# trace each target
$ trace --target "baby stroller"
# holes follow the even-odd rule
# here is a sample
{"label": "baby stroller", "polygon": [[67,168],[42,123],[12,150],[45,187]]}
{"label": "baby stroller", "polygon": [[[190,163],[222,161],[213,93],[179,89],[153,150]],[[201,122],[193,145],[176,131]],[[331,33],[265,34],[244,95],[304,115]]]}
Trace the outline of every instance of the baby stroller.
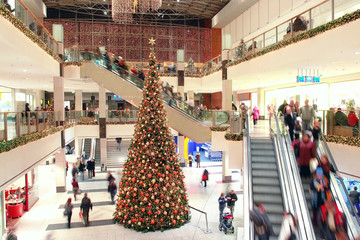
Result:
{"label": "baby stroller", "polygon": [[230,213],[224,213],[223,216],[222,220],[219,226],[219,230],[224,232],[226,235],[229,232],[234,233],[234,225],[233,227],[232,222],[234,218]]}

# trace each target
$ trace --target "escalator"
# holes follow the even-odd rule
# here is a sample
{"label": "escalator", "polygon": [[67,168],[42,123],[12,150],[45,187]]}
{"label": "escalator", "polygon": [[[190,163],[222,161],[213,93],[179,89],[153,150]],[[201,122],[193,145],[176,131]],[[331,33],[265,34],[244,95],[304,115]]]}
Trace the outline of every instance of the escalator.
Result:
{"label": "escalator", "polygon": [[[211,132],[209,127],[213,125],[229,125],[230,117],[228,112],[222,111],[206,112],[195,109],[184,102],[178,101],[174,102],[169,95],[163,93],[163,98],[170,126],[171,127],[183,135],[186,136],[199,143],[211,141]],[[134,75],[130,73],[122,73],[115,70],[108,70],[103,65],[92,62],[83,62],[80,71],[81,78],[90,78],[98,84],[103,86],[107,89],[120,96],[134,106],[139,106],[142,99],[142,92],[144,81],[138,78]]]}
{"label": "escalator", "polygon": [[84,141],[83,146],[83,152],[85,152],[85,153],[88,157],[88,158],[92,157],[90,156],[91,152],[92,139],[90,138],[86,138],[82,141]]}
{"label": "escalator", "polygon": [[283,198],[282,196],[279,178],[279,173],[276,158],[277,158],[274,144],[272,138],[250,138],[252,177],[252,190],[254,203],[258,202],[263,204],[266,210],[273,227],[274,233],[275,235],[271,236],[271,239],[277,239],[279,234],[284,210]]}
{"label": "escalator", "polygon": [[95,152],[94,156],[95,160],[95,166],[101,166],[100,151],[100,139],[98,138],[96,138]]}
{"label": "escalator", "polygon": [[[354,212],[354,208],[350,203],[346,188],[341,178],[339,178],[335,175],[331,173],[330,177],[331,189],[331,194],[333,199],[336,203],[341,212],[344,214],[347,220],[348,234],[348,239],[356,239],[359,235],[359,219],[354,217],[351,213]],[[312,179],[307,179],[301,178],[301,183],[303,194],[306,200],[306,209],[308,216],[312,216],[312,206],[311,204],[312,196],[309,190]],[[325,140],[321,134],[321,139],[318,144],[317,155],[318,161],[322,155],[326,155],[328,157],[329,161],[334,167],[337,171],[337,167],[335,162]],[[283,122],[282,123],[283,141],[286,146],[285,151],[289,158],[296,164],[295,155],[291,147],[291,142],[287,129],[286,131]],[[317,239],[321,239],[319,237],[319,229],[314,226],[310,226],[314,229],[314,233]],[[309,217],[309,221],[311,224],[311,220]]]}

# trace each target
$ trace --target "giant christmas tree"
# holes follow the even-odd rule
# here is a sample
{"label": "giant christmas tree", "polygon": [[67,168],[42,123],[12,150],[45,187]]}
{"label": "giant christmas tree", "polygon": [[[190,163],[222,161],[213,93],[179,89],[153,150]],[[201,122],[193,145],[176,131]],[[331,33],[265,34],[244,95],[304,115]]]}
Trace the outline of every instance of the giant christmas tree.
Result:
{"label": "giant christmas tree", "polygon": [[138,119],[135,126],[134,136],[130,146],[128,158],[123,169],[123,173],[119,187],[118,198],[114,215],[114,219],[117,223],[122,224],[126,227],[145,232],[165,229],[179,227],[188,221],[189,217],[188,203],[185,185],[183,180],[184,176],[179,164],[175,150],[176,148],[175,142],[168,125],[166,114],[161,95],[161,89],[154,50],[155,40],[150,38],[151,50],[149,58],[149,70],[146,76],[142,102],[139,108]]}

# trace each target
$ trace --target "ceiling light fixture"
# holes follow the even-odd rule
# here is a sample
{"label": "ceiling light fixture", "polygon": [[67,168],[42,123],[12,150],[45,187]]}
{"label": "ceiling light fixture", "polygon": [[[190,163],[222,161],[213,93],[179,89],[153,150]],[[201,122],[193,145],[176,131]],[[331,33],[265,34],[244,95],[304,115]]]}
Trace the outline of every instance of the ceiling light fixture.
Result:
{"label": "ceiling light fixture", "polygon": [[151,11],[155,11],[159,10],[162,4],[162,0],[112,0],[112,17],[114,21],[118,23],[131,22],[132,20],[132,14],[137,13],[143,13]]}

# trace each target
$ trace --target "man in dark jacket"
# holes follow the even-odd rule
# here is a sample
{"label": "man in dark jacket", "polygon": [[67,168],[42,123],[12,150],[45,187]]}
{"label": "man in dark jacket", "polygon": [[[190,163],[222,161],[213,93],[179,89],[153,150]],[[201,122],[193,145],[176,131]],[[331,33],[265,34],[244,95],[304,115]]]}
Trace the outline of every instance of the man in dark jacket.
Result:
{"label": "man in dark jacket", "polygon": [[335,114],[335,125],[340,126],[349,126],[348,118],[345,113],[344,114],[341,110],[341,108],[338,108],[337,112]]}
{"label": "man in dark jacket", "polygon": [[356,205],[354,204],[359,204],[359,200],[360,194],[357,190],[357,187],[355,186],[353,191],[350,191],[349,196],[352,203],[352,204]]}
{"label": "man in dark jacket", "polygon": [[80,209],[81,212],[82,210],[82,215],[84,219],[85,226],[88,226],[89,224],[89,212],[90,208],[92,211],[92,204],[91,200],[87,197],[87,193],[84,193],[84,196],[81,202]]}
{"label": "man in dark jacket", "polygon": [[231,190],[226,196],[227,202],[227,206],[230,210],[231,211],[231,215],[235,216],[234,215],[234,211],[235,203],[238,199],[236,194],[235,194],[234,190]]}
{"label": "man in dark jacket", "polygon": [[94,166],[94,162],[92,160],[88,160],[87,162],[88,178],[88,179],[92,179]]}

